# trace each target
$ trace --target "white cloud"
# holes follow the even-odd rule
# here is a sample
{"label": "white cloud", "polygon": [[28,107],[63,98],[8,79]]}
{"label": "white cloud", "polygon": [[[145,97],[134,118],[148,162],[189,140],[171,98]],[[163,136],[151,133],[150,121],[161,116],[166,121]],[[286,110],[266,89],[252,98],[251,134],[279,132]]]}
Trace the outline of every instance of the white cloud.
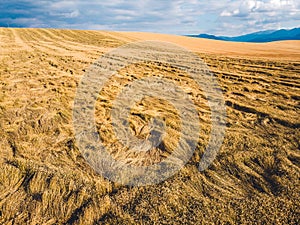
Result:
{"label": "white cloud", "polygon": [[[272,28],[298,26],[300,19],[299,0],[224,0],[220,1],[212,0],[146,0],[142,1],[130,0],[88,1],[80,0],[56,0],[50,1],[42,0],[38,1],[30,0],[12,0],[4,2],[9,2],[9,9],[5,9],[5,3],[0,6],[0,13],[8,18],[0,18],[0,24],[5,24],[13,18],[24,19],[28,22],[27,26],[43,26],[84,29],[90,29],[98,27],[113,30],[132,30],[181,34],[201,33],[205,32],[220,35],[234,35],[267,28]],[[22,10],[11,7],[17,5],[23,2]],[[26,26],[26,22],[22,22],[21,26]]]}
{"label": "white cloud", "polygon": [[264,1],[260,0],[239,0],[235,1],[233,1],[227,6],[232,9],[230,10],[226,9],[219,14],[222,16],[251,16],[251,14],[254,14],[261,13],[262,16],[273,15],[281,15],[287,13],[293,13],[300,12],[300,7],[298,1],[294,0],[268,0]]}
{"label": "white cloud", "polygon": [[69,13],[64,13],[63,15],[67,18],[74,18],[79,16],[80,14],[79,10],[75,10]]}
{"label": "white cloud", "polygon": [[276,29],[286,27],[285,25],[292,24],[296,24],[293,26],[299,26],[299,17],[296,16],[300,14],[300,5],[298,0],[236,0],[229,3],[228,7],[220,13],[221,20],[220,27],[225,27],[225,23],[239,24],[244,25],[236,33],[246,33],[252,31],[267,29]]}

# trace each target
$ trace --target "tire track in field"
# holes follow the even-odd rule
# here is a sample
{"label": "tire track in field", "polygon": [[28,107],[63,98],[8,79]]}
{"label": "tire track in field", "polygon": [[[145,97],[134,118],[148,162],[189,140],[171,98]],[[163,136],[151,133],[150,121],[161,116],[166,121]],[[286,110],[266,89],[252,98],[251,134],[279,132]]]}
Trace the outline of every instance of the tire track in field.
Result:
{"label": "tire track in field", "polygon": [[36,50],[41,52],[50,53],[54,55],[60,55],[67,52],[70,52],[70,50],[61,47],[56,43],[45,35],[42,34],[37,31],[38,30],[30,31],[26,30],[24,34],[24,37],[28,39],[26,40],[31,40],[31,42]]}
{"label": "tire track in field", "polygon": [[130,37],[129,37],[125,35],[120,32],[107,31],[103,32],[105,31],[96,31],[104,35],[106,35],[112,37],[112,38],[120,40],[126,42],[131,42],[138,41],[138,39]]}
{"label": "tire track in field", "polygon": [[32,47],[20,36],[19,31],[24,31],[22,30],[16,29],[12,29],[13,34],[15,38],[15,43],[21,47],[23,49],[27,51],[33,51]]}
{"label": "tire track in field", "polygon": [[112,37],[108,37],[106,34],[94,31],[85,31],[81,30],[79,31],[67,30],[63,33],[72,41],[79,42],[82,44],[93,45],[99,47],[105,46],[111,48],[115,48],[120,46],[121,45],[127,43]]}
{"label": "tire track in field", "polygon": [[264,126],[268,123],[288,127],[299,127],[299,122],[298,118],[300,113],[299,106],[300,93],[299,78],[296,74],[298,70],[298,63],[288,62],[278,62],[243,59],[232,58],[230,59],[212,59],[209,57],[205,59],[211,68],[212,72],[218,76],[221,83],[222,83],[227,102],[227,107],[234,111],[243,115],[255,124],[263,124]]}
{"label": "tire track in field", "polygon": [[61,35],[56,35],[52,30],[48,30],[44,29],[42,30],[38,30],[38,32],[43,32],[49,36],[47,37],[52,37],[47,39],[51,40],[55,40],[55,43],[60,46],[66,47],[67,50],[81,52],[85,52],[90,51],[95,52],[99,53],[98,52],[102,53],[107,51],[111,49],[109,48],[103,47],[99,47],[92,45],[88,45],[82,44],[78,42],[70,41],[65,39],[63,35],[63,32],[61,32]]}
{"label": "tire track in field", "polygon": [[44,33],[39,29],[33,31],[32,33],[30,30],[30,37],[27,32],[24,35],[27,40],[30,39],[32,44],[33,40],[35,44],[31,46],[38,51],[53,55],[60,56],[68,56],[72,57],[77,60],[81,60],[83,59],[89,62],[93,61],[99,57],[100,55],[109,50],[109,48],[99,48],[96,50],[90,48],[97,48],[96,46],[92,46],[84,45],[84,47],[81,43],[68,41],[64,41],[63,37],[56,36],[53,40],[51,35],[53,33],[51,31]]}
{"label": "tire track in field", "polygon": [[92,45],[87,45],[72,41],[65,40],[65,38],[61,35],[57,35],[52,32],[52,30],[39,30],[37,31],[42,32],[44,31],[48,36],[52,37],[47,39],[51,40],[55,40],[55,42],[53,42],[54,45],[59,46],[66,49],[67,52],[71,54],[68,55],[72,56],[77,59],[86,59],[93,60],[106,52],[107,52],[112,48],[103,47],[99,47]]}

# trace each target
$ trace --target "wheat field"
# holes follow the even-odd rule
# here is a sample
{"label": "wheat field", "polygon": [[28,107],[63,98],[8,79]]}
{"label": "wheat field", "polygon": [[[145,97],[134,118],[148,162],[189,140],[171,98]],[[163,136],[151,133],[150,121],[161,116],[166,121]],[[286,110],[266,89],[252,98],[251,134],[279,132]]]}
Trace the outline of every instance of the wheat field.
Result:
{"label": "wheat field", "polygon": [[[0,158],[0,224],[226,224],[300,224],[300,218],[300,119],[300,41],[289,41],[260,44],[230,43],[167,35],[141,33],[43,29],[16,29],[0,28]],[[149,39],[171,42],[182,46],[198,54],[216,76],[223,93],[227,111],[226,132],[224,142],[213,164],[203,172],[198,171],[198,164],[208,142],[211,129],[210,120],[210,111],[204,94],[187,75],[167,65],[148,62],[131,65],[118,71],[118,75],[109,80],[96,102],[95,122],[101,138],[115,158],[128,159],[129,164],[148,165],[159,162],[170,154],[178,141],[180,130],[179,118],[172,104],[148,96],[134,106],[129,119],[131,129],[134,135],[142,139],[148,136],[147,123],[158,114],[166,120],[167,134],[164,140],[164,148],[138,154],[127,152],[114,136],[110,115],[112,101],[126,84],[143,77],[160,76],[173,81],[191,97],[198,112],[201,129],[197,147],[191,159],[180,171],[160,184],[141,187],[123,186],[108,180],[96,173],[83,158],[76,143],[72,119],[72,112],[76,90],[80,80],[91,64],[106,52],[130,42]]]}

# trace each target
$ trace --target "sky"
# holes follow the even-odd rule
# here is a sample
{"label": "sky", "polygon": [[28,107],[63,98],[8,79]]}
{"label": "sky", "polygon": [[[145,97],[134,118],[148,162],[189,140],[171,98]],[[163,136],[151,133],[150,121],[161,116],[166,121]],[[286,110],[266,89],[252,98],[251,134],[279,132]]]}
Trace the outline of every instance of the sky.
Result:
{"label": "sky", "polygon": [[131,0],[118,0],[100,1],[75,0],[71,1],[67,0],[60,1],[56,0],[49,1],[41,0],[1,0],[0,5],[0,27],[28,27],[51,28],[81,29],[98,30],[137,31],[163,33],[183,35],[186,34],[196,34],[205,33],[219,35],[234,36],[263,30],[288,29],[296,27],[300,27],[300,0],[185,0],[141,0],[137,1]]}

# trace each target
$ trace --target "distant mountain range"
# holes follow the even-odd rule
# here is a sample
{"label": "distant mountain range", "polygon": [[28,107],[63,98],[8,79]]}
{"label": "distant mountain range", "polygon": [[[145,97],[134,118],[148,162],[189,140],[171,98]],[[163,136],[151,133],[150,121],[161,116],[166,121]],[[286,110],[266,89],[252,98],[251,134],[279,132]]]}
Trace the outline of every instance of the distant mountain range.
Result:
{"label": "distant mountain range", "polygon": [[292,40],[300,40],[300,28],[293,28],[295,29],[288,30],[284,29],[278,30],[273,30],[261,31],[244,35],[235,37],[217,36],[208,34],[190,35],[186,35],[190,37],[203,38],[210,39],[227,41],[242,42],[269,42],[273,41]]}

